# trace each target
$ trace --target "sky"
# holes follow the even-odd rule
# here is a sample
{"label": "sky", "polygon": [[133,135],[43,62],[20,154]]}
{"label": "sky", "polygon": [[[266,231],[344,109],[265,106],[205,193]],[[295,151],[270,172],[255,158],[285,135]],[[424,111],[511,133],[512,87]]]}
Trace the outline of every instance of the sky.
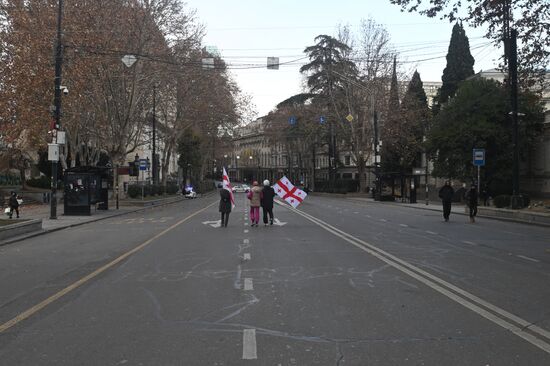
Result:
{"label": "sky", "polygon": [[[243,92],[251,96],[259,116],[265,115],[280,102],[295,94],[303,91],[303,78],[299,71],[300,66],[307,62],[304,58],[303,48],[314,44],[314,38],[321,33],[336,36],[339,24],[349,25],[352,31],[358,31],[361,20],[371,18],[385,26],[390,35],[392,46],[400,52],[398,60],[407,61],[400,65],[400,71],[411,75],[416,68],[424,81],[441,81],[441,76],[446,63],[445,59],[453,25],[446,20],[433,19],[414,13],[401,12],[400,7],[391,4],[389,0],[341,0],[337,1],[315,0],[186,0],[187,6],[196,10],[198,21],[207,27],[203,45],[216,47],[228,65],[234,78]],[[484,36],[485,30],[481,28],[473,29],[465,25],[466,33],[470,40],[471,51],[476,61],[474,68],[476,72],[496,67],[501,51],[494,48]],[[268,70],[265,66],[268,57],[279,57],[281,67],[277,70]]]}

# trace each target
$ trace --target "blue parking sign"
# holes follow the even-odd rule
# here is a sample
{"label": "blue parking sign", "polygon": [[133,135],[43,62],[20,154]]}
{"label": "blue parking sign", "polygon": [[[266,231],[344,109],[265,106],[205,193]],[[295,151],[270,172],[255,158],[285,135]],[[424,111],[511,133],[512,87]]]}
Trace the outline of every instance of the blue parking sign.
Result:
{"label": "blue parking sign", "polygon": [[476,166],[484,166],[485,164],[485,149],[473,149],[473,165]]}
{"label": "blue parking sign", "polygon": [[139,170],[143,171],[147,170],[147,160],[145,159],[140,159],[139,164]]}
{"label": "blue parking sign", "polygon": [[290,116],[288,122],[289,120],[289,124],[292,125],[296,125],[296,117],[294,116]]}
{"label": "blue parking sign", "polygon": [[326,120],[326,117],[324,116],[320,116],[319,122],[321,123],[319,124],[325,124]]}

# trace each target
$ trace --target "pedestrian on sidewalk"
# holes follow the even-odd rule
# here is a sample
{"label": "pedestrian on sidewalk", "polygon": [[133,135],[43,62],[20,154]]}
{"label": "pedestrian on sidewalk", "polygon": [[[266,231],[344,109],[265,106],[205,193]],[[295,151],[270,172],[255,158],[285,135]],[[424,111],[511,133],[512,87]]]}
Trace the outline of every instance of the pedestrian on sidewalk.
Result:
{"label": "pedestrian on sidewalk", "polygon": [[12,191],[8,202],[8,205],[10,209],[9,215],[9,219],[12,219],[13,213],[14,210],[16,213],[16,218],[20,218],[19,211],[19,201],[16,192]]}
{"label": "pedestrian on sidewalk", "polygon": [[480,198],[483,202],[484,207],[485,206],[489,206],[488,202],[490,197],[489,189],[486,183],[481,190],[480,194]]}
{"label": "pedestrian on sidewalk", "polygon": [[448,223],[451,210],[452,200],[454,193],[454,189],[453,189],[449,180],[447,180],[444,185],[439,191],[439,196],[442,200],[443,208],[443,216],[445,220],[446,223],[447,221]]}
{"label": "pedestrian on sidewalk", "polygon": [[274,189],[270,185],[269,180],[264,180],[263,184],[264,186],[262,190],[261,197],[261,205],[263,212],[263,222],[266,227],[268,223],[268,214],[269,216],[269,221],[270,225],[273,225],[274,218],[273,215],[273,210],[275,193]]}
{"label": "pedestrian on sidewalk", "polygon": [[260,188],[257,181],[254,181],[251,189],[248,193],[247,197],[250,201],[250,212],[251,226],[258,226],[259,220],[259,214],[261,202],[261,196],[262,188]]}
{"label": "pedestrian on sidewalk", "polygon": [[221,188],[220,193],[219,211],[221,214],[221,227],[227,227],[228,223],[229,216],[231,212],[232,206],[231,197],[231,193],[226,189],[222,189]]}
{"label": "pedestrian on sidewalk", "polygon": [[472,184],[469,191],[466,194],[466,202],[469,208],[469,213],[470,221],[471,223],[475,223],[475,216],[477,215],[478,199],[478,194],[477,189],[475,184]]}

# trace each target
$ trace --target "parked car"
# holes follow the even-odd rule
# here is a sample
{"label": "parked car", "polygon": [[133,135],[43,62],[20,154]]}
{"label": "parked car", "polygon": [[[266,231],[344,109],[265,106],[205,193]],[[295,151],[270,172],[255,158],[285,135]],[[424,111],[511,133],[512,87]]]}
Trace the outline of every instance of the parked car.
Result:
{"label": "parked car", "polygon": [[197,198],[197,193],[195,191],[191,190],[189,191],[185,194],[185,196],[186,198],[191,199]]}
{"label": "parked car", "polygon": [[241,184],[233,186],[233,192],[236,193],[247,193],[249,191],[249,187],[246,185],[244,184],[240,185]]}

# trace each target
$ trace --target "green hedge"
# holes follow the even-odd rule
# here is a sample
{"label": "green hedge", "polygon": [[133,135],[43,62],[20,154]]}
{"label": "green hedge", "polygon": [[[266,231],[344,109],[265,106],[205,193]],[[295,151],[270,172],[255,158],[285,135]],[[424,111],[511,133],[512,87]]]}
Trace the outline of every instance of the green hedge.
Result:
{"label": "green hedge", "polygon": [[129,185],[128,188],[128,195],[132,198],[136,198],[141,196],[141,191],[142,193],[141,186],[137,185]]}
{"label": "green hedge", "polygon": [[31,187],[48,189],[51,188],[51,177],[41,176],[39,178],[35,178],[27,180],[26,184]]}
{"label": "green hedge", "polygon": [[511,196],[509,195],[499,195],[494,198],[493,202],[496,208],[502,208],[509,207],[511,203]]}
{"label": "green hedge", "polygon": [[174,194],[178,193],[179,189],[178,185],[176,184],[168,184],[166,187],[166,193],[169,194]]}
{"label": "green hedge", "polygon": [[319,192],[332,193],[336,193],[345,194],[351,192],[357,192],[359,185],[359,180],[336,180],[332,185],[330,181],[315,181],[315,191]]}
{"label": "green hedge", "polygon": [[[147,185],[143,186],[143,196],[153,196],[157,195],[161,196],[165,194],[165,193],[171,195],[178,193],[179,187],[175,184],[167,184],[166,188],[162,185]],[[142,185],[128,185],[128,196],[134,198],[141,197],[142,193]]]}

